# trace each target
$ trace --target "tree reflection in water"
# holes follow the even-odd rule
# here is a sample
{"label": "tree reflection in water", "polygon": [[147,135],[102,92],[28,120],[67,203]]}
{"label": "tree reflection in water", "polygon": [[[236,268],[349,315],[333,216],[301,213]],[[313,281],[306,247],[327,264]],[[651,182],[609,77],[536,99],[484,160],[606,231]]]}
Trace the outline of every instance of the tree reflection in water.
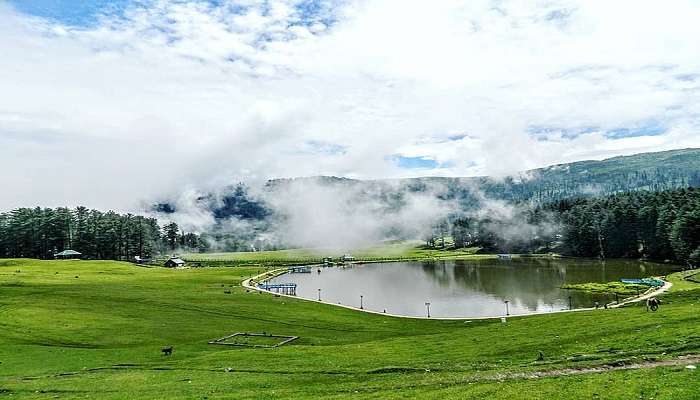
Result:
{"label": "tree reflection in water", "polygon": [[324,300],[331,303],[354,304],[363,295],[363,308],[380,312],[386,309],[388,313],[417,316],[425,316],[425,301],[431,301],[431,317],[466,317],[497,316],[505,313],[504,301],[508,300],[511,315],[559,310],[568,308],[568,299],[571,295],[574,308],[591,307],[598,301],[602,304],[613,300],[615,296],[560,289],[563,284],[575,283],[616,281],[621,278],[633,278],[667,274],[673,266],[628,260],[609,260],[602,262],[594,260],[565,259],[516,258],[511,260],[443,261],[391,263],[356,265],[351,268],[326,268],[319,274],[289,274],[278,277],[274,281],[298,283],[297,293],[300,297],[315,299],[317,288],[323,288]]}

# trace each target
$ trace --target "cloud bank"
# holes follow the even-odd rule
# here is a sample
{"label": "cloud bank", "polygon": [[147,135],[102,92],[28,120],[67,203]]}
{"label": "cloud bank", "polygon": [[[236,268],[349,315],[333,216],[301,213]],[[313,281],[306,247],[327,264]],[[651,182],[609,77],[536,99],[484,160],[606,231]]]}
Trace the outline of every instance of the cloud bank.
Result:
{"label": "cloud bank", "polygon": [[683,147],[700,147],[700,60],[695,39],[700,36],[700,9],[694,1],[677,1],[667,5],[651,1],[442,1],[434,4],[389,0],[171,1],[120,2],[120,8],[106,7],[88,18],[65,20],[19,11],[12,2],[0,3],[0,156],[0,210],[20,206],[84,205],[103,208],[134,209],[144,199],[195,189],[206,190],[235,182],[310,175],[334,175],[358,178],[389,178],[426,175],[461,176],[508,173],[555,163]]}

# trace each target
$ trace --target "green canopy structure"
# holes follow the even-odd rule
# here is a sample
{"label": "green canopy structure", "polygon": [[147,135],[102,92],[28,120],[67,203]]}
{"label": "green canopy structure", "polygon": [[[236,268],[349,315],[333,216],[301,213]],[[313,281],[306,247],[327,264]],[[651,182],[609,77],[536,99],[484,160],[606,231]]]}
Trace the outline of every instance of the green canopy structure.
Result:
{"label": "green canopy structure", "polygon": [[76,258],[80,258],[82,255],[82,253],[72,250],[68,249],[54,255],[55,258],[69,259]]}

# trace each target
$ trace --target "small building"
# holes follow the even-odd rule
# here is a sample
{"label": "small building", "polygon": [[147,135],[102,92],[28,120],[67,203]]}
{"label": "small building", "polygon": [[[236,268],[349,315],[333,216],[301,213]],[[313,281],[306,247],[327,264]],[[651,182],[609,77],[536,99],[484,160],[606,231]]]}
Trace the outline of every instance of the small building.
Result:
{"label": "small building", "polygon": [[137,264],[145,264],[151,262],[151,259],[147,257],[137,256],[134,257],[134,262]]}
{"label": "small building", "polygon": [[82,253],[69,249],[67,249],[59,253],[57,253],[53,256],[57,259],[79,259],[82,257]]}
{"label": "small building", "polygon": [[185,266],[186,262],[180,258],[174,257],[172,258],[171,258],[165,262],[164,266],[168,268],[181,268]]}
{"label": "small building", "polygon": [[344,254],[341,259],[343,262],[354,261],[355,259],[355,257],[354,257],[349,254]]}

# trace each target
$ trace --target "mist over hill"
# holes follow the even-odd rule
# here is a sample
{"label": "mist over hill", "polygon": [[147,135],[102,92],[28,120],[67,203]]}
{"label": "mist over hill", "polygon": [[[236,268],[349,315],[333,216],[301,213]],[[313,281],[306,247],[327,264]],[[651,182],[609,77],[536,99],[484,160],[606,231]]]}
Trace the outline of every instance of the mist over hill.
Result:
{"label": "mist over hill", "polygon": [[[504,177],[434,177],[380,180],[360,180],[325,176],[271,180],[259,187],[239,183],[214,192],[187,192],[176,198],[165,199],[152,206],[151,210],[160,220],[173,220],[189,231],[197,231],[209,237],[215,249],[230,250],[266,249],[293,246],[317,247],[326,246],[353,247],[380,240],[426,238],[440,223],[466,215],[501,220],[514,220],[524,208],[574,197],[594,197],[629,191],[660,191],[679,188],[700,186],[700,149],[684,149],[611,158],[600,161],[585,161],[551,166]],[[530,234],[532,230],[524,229],[522,234]]]}

